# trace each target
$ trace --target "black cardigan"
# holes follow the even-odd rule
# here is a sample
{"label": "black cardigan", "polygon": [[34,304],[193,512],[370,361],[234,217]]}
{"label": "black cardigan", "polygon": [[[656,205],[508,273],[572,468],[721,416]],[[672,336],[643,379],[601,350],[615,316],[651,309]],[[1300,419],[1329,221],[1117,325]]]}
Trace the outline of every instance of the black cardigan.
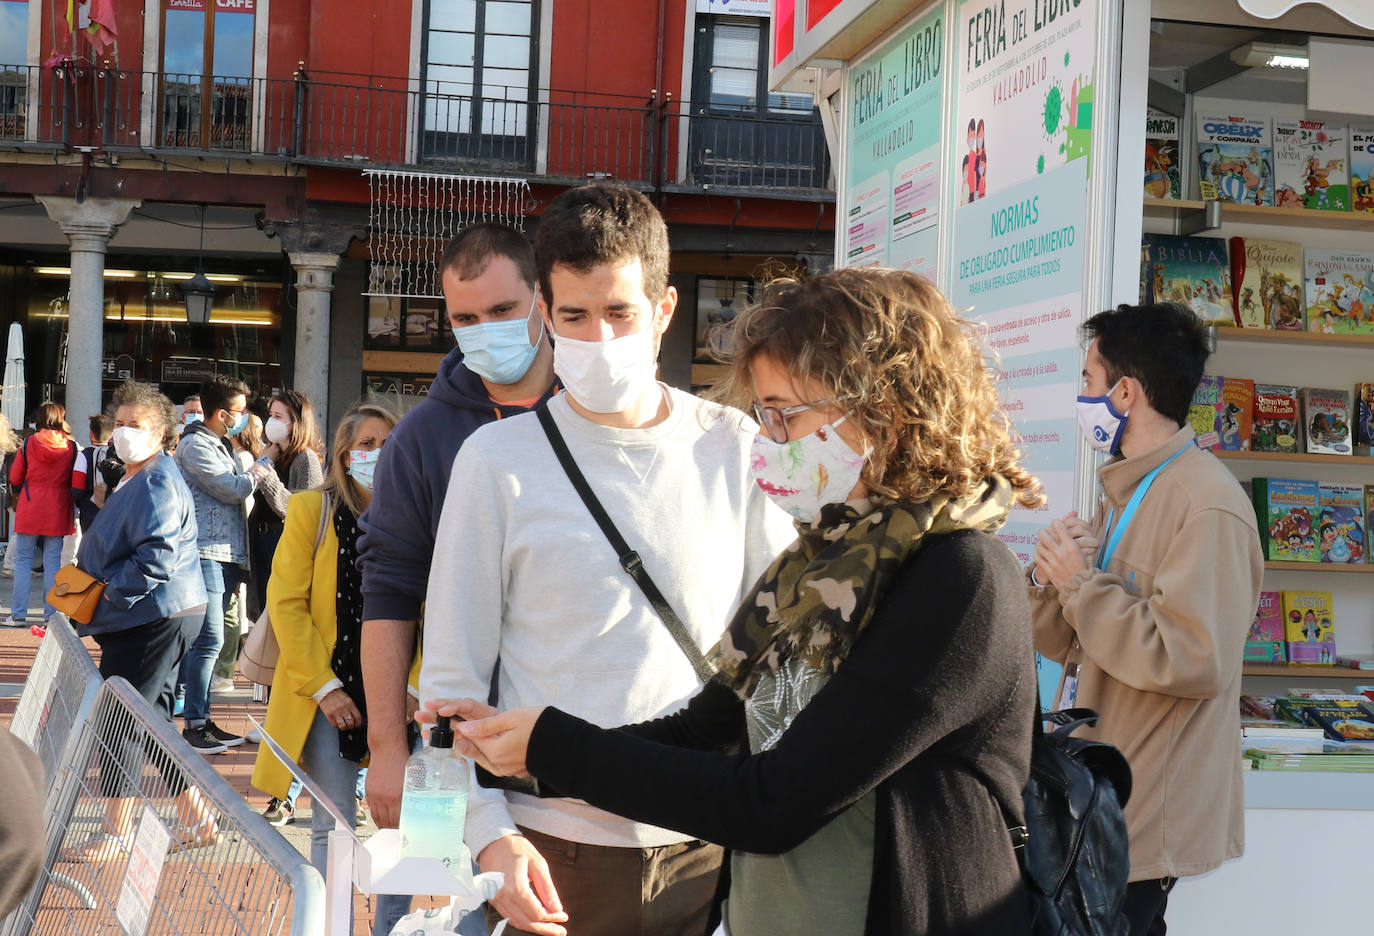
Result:
{"label": "black cardigan", "polygon": [[874,863],[865,929],[867,936],[944,936],[950,934],[1014,936],[1029,933],[1028,906],[1007,828],[1022,821],[1021,792],[1028,775],[1036,688],[1029,610],[1022,574],[1012,554],[991,535],[970,531],[935,537],[906,564],[847,660],[768,752],[747,755],[743,705],[731,690],[713,682],[675,715],[621,729],[601,729],[551,707],[535,723],[527,754],[528,771],[543,784],[614,813],[744,851],[777,855],[796,846],[869,791],[878,789]]}

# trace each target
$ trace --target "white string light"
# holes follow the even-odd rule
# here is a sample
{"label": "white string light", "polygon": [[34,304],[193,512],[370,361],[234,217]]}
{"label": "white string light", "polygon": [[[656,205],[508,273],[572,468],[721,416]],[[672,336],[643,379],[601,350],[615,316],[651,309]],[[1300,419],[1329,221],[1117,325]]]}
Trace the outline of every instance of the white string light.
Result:
{"label": "white string light", "polygon": [[529,181],[522,179],[384,170],[367,170],[370,200],[369,215],[371,261],[367,295],[409,298],[441,298],[438,261],[444,245],[455,235],[473,224],[490,221],[503,223],[524,231],[525,207],[530,201]]}

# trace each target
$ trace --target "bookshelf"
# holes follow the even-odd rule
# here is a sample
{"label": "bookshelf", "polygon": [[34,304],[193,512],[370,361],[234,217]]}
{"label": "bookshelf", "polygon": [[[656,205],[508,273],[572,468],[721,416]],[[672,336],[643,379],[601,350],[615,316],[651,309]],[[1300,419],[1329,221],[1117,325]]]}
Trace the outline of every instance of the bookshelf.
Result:
{"label": "bookshelf", "polygon": [[1264,566],[1265,570],[1278,571],[1284,571],[1346,573],[1374,573],[1374,564],[1368,563],[1345,564],[1289,561],[1265,561]]}
{"label": "bookshelf", "polygon": [[1243,674],[1247,676],[1295,676],[1305,678],[1359,679],[1366,676],[1374,682],[1374,671],[1352,669],[1347,666],[1310,664],[1262,663],[1247,662],[1243,664]]}
{"label": "bookshelf", "polygon": [[1374,457],[1365,455],[1346,455],[1270,452],[1236,451],[1215,449],[1211,452],[1220,459],[1226,461],[1244,461],[1313,464],[1328,464],[1374,468]]}
{"label": "bookshelf", "polygon": [[[1310,210],[1303,208],[1271,207],[1219,202],[1223,222],[1259,224],[1272,224],[1288,227],[1309,227],[1327,230],[1349,230],[1374,232],[1374,214],[1351,212]],[[1205,214],[1208,203],[1201,200],[1158,199],[1146,197],[1144,201],[1144,213],[1147,218],[1163,218],[1172,220]]]}
{"label": "bookshelf", "polygon": [[1247,342],[1274,345],[1287,345],[1305,349],[1353,348],[1368,351],[1374,351],[1374,335],[1350,334],[1346,335],[1250,328],[1220,327],[1215,330],[1219,342]]}

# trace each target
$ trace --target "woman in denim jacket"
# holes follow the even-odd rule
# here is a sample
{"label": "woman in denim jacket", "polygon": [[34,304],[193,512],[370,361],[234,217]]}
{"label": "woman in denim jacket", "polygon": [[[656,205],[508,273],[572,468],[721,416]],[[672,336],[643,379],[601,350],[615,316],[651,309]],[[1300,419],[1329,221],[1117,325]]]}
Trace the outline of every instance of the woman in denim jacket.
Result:
{"label": "woman in denim jacket", "polygon": [[[176,437],[175,413],[170,400],[153,389],[128,382],[115,391],[116,418],[113,445],[127,467],[122,481],[110,495],[81,543],[77,565],[106,586],[90,623],[76,625],[81,636],[91,636],[101,648],[100,671],[103,677],[122,676],[170,722],[177,669],[202,620],[207,597],[199,569],[196,520],[190,491],[165,447]],[[107,808],[108,834],[100,834],[66,857],[70,860],[105,860],[127,851],[139,798],[134,796],[146,756],[141,740],[133,736],[101,758],[102,793],[113,798]],[[160,764],[177,805],[174,835],[185,846],[213,843],[218,833],[214,815],[196,790],[172,766]]]}

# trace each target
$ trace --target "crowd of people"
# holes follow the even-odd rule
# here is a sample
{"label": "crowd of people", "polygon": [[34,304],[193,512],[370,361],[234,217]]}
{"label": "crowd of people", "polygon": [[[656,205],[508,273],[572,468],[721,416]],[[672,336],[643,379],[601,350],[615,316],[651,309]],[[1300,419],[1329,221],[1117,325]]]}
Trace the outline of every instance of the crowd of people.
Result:
{"label": "crowd of people", "polygon": [[[1097,736],[1122,748],[1137,775],[1127,813],[1132,867],[1126,908],[1133,936],[1162,933],[1166,899],[1177,877],[1204,872],[1240,852],[1238,757],[1233,757],[1241,652],[1261,568],[1253,516],[1227,473],[1192,443],[1186,404],[1207,356],[1201,328],[1185,309],[1127,306],[1091,318],[1078,419],[1090,444],[1108,454],[1098,514],[1053,521],[1024,571],[995,535],[1012,510],[1046,503],[997,396],[977,334],[930,283],[905,271],[856,269],[772,282],[730,326],[725,376],[712,401],[665,385],[655,375],[659,348],[676,312],[666,225],[647,197],[621,185],[593,184],[562,193],[546,207],[534,242],[496,223],[470,226],[442,252],[444,306],[458,346],[442,361],[428,397],[405,415],[367,397],[346,408],[326,449],[311,401],[290,389],[272,396],[257,426],[242,382],[215,376],[176,412],[157,390],[126,384],[79,450],[56,403],[43,407],[9,470],[18,494],[13,624],[23,623],[34,556],[50,580],[79,514],[78,566],[107,583],[98,614],[80,628],[102,647],[101,673],[123,676],[168,719],[183,715],[185,743],[207,756],[245,742],[213,721],[210,690],[233,673],[243,620],[273,628],[280,650],[264,728],[341,807],[363,794],[379,827],[398,826],[406,761],[436,715],[460,716],[458,748],[476,764],[463,835],[477,869],[504,873],[501,891],[458,927],[473,936],[506,917],[517,934],[1029,934],[1032,912],[1010,829],[1021,824],[1037,702],[1034,649],[1066,665],[1056,702],[1099,709]],[[288,822],[295,806],[291,773],[262,748],[252,776],[274,823]],[[175,789],[185,844],[214,841],[216,817],[184,783]],[[128,789],[108,783],[110,841],[90,842],[82,859],[100,859],[132,831]],[[312,810],[311,860],[323,872],[330,815]],[[388,934],[410,899],[382,899],[372,932]]]}

